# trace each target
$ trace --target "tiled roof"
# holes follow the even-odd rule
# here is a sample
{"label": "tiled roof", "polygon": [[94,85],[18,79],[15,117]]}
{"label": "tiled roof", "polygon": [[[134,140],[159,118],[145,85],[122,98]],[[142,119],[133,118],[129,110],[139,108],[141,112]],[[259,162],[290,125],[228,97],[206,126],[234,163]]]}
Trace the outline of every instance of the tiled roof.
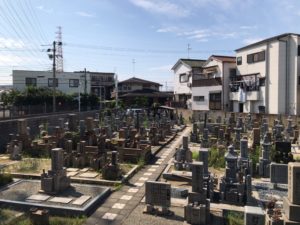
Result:
{"label": "tiled roof", "polygon": [[198,67],[202,67],[206,61],[207,60],[195,59],[187,59],[181,58],[181,60],[180,58],[172,68],[173,71],[179,64],[180,63],[186,64],[187,65],[191,67],[191,68]]}
{"label": "tiled roof", "polygon": [[134,77],[130,78],[126,80],[119,82],[119,84],[128,83],[142,83],[153,84],[157,85],[162,86],[161,84],[154,82],[138,78]]}
{"label": "tiled roof", "polygon": [[235,63],[236,61],[236,57],[232,56],[227,56],[217,55],[213,55],[209,58],[214,58],[220,61],[225,62],[230,62]]}

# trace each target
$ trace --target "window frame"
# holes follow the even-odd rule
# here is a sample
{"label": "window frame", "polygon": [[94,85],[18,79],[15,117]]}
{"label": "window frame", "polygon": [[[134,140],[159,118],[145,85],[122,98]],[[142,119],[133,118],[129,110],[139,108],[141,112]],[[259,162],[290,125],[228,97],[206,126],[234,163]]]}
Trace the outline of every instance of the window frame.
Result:
{"label": "window frame", "polygon": [[[79,87],[79,79],[69,79],[69,87],[71,88],[75,88]],[[77,82],[77,86],[76,83],[74,86],[74,83],[71,83],[75,81],[76,81]]]}
{"label": "window frame", "polygon": [[[193,101],[198,102],[205,102],[205,96],[193,96]],[[198,99],[198,100],[197,101],[197,99]]]}
{"label": "window frame", "polygon": [[[53,81],[57,81],[55,83],[56,83],[55,87],[58,87],[58,78],[48,78],[48,87],[53,87],[53,83],[54,83]],[[50,80],[52,80],[52,83],[51,85]],[[54,80],[54,79],[55,79],[56,80]]]}
{"label": "window frame", "polygon": [[[189,82],[189,75],[185,73],[183,73],[179,75],[179,82],[181,83],[185,83]],[[182,80],[182,77],[186,77],[185,80]]]}
{"label": "window frame", "polygon": [[[33,77],[25,77],[25,86],[32,86],[36,87],[37,85],[37,78]],[[29,81],[30,79],[30,83]],[[33,81],[35,82],[32,82]]]}
{"label": "window frame", "polygon": [[265,61],[265,50],[262,51],[250,54],[247,55],[247,63],[250,64],[256,63],[259,62]]}
{"label": "window frame", "polygon": [[236,62],[237,65],[242,65],[242,56],[238,56],[240,57],[237,57]]}

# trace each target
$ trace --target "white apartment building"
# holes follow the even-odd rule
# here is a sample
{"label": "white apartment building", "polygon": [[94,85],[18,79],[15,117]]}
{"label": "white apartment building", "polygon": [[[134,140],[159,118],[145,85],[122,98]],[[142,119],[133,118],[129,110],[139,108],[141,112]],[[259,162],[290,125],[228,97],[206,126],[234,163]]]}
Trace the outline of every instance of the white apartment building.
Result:
{"label": "white apartment building", "polygon": [[256,43],[240,48],[236,50],[236,55],[237,71],[236,76],[231,78],[230,87],[230,99],[233,112],[246,112],[276,114],[285,114],[296,115],[300,113],[299,71],[300,61],[299,62],[300,48],[300,34],[287,33],[260,41]]}
{"label": "white apartment building", "polygon": [[193,73],[192,88],[192,110],[224,110],[229,111],[229,88],[230,76],[235,75],[236,71],[236,58],[231,56],[225,56],[211,55],[208,59],[204,64],[201,69],[200,73]]}
{"label": "white apartment building", "polygon": [[192,74],[195,73],[199,73],[202,67],[206,60],[192,59],[179,59],[176,63],[172,68],[174,72],[174,90],[175,102],[177,102],[183,106],[187,106],[187,101],[191,101],[192,91]]}
{"label": "white apartment building", "polygon": [[[53,82],[53,75],[52,71],[37,71],[17,70],[13,70],[12,76],[13,78],[13,89],[21,91],[24,91],[28,86],[53,88],[53,83],[57,84],[56,85],[56,89],[64,93],[69,94],[74,94],[79,92],[79,90],[84,93],[85,77],[84,73],[64,72],[56,72],[56,82]],[[90,85],[90,80],[88,75],[87,77],[87,85],[91,86]],[[89,94],[90,88],[88,92]]]}
{"label": "white apartment building", "polygon": [[24,91],[28,86],[53,88],[53,83],[56,84],[56,89],[64,93],[69,94],[88,93],[86,94],[92,93],[96,95],[102,99],[109,99],[111,91],[114,85],[114,73],[86,72],[82,71],[76,72],[56,72],[56,78],[54,83],[53,80],[53,71],[39,71],[17,70],[13,70],[12,76],[13,78],[13,89],[21,91]]}

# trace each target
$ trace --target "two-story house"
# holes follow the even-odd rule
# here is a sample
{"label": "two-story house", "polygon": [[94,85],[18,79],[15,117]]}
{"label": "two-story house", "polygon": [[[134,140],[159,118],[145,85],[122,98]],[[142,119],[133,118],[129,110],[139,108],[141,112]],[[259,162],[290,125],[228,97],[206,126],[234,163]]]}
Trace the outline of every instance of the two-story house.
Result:
{"label": "two-story house", "polygon": [[236,71],[236,58],[231,56],[227,56],[212,55],[208,59],[203,65],[201,71],[197,73],[192,73],[192,110],[229,110],[229,86],[230,76],[235,75]]}
{"label": "two-story house", "polygon": [[187,100],[191,100],[192,92],[192,74],[195,74],[200,73],[202,67],[206,60],[192,59],[179,59],[176,63],[172,68],[174,72],[174,95],[175,101],[178,105],[183,107],[187,107]]}
{"label": "two-story house", "polygon": [[[118,97],[124,101],[127,105],[134,105],[137,101],[138,98],[147,98],[147,101],[149,106],[155,102],[162,104],[166,104],[164,103],[169,102],[172,100],[173,94],[168,92],[160,92],[160,88],[162,85],[158,83],[142,79],[135,77],[133,77],[126,80],[119,82],[118,83]],[[113,93],[112,92],[112,97],[113,97],[117,96],[116,95],[115,89]]]}
{"label": "two-story house", "polygon": [[286,114],[295,115],[300,113],[299,71],[300,61],[299,57],[300,53],[300,34],[286,33],[251,44],[236,50],[236,57],[237,71],[236,76],[231,78],[230,87],[230,98],[232,105],[233,112],[246,112],[276,114]]}

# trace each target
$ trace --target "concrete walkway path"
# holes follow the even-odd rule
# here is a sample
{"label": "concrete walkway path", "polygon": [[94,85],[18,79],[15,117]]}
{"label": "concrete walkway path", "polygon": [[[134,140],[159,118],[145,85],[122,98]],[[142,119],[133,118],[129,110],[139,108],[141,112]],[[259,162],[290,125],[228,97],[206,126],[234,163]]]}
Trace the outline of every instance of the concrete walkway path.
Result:
{"label": "concrete walkway path", "polygon": [[182,132],[178,133],[178,136],[171,142],[162,149],[156,156],[156,160],[151,164],[146,165],[136,174],[119,190],[111,194],[101,206],[87,219],[86,224],[89,225],[116,225],[121,224],[123,220],[127,218],[131,213],[139,204],[145,194],[145,190],[144,185],[145,181],[153,181],[157,180],[163,171],[166,167],[170,158],[174,155],[176,147],[182,144],[182,137],[190,134],[191,128],[187,126]]}

